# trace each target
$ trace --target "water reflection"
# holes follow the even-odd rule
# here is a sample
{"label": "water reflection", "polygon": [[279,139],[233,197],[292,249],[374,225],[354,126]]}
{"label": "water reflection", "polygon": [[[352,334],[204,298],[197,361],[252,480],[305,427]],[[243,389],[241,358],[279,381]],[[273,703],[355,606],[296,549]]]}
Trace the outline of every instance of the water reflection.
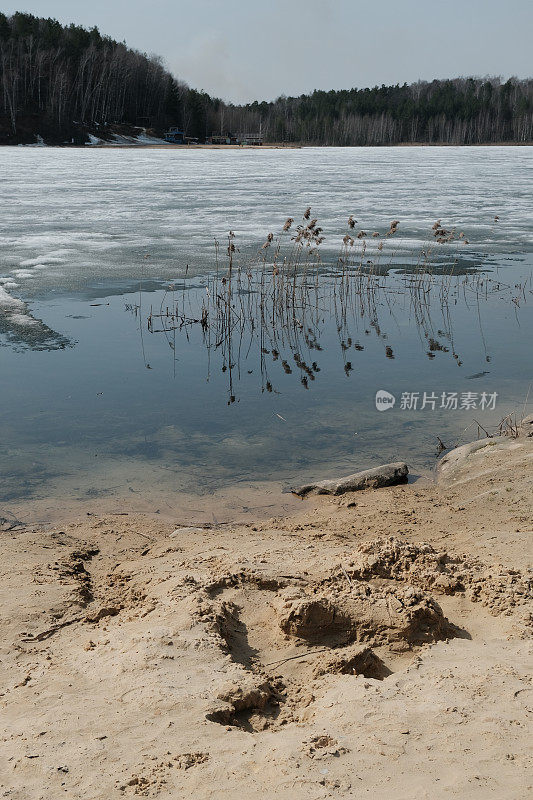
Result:
{"label": "water reflection", "polygon": [[[137,508],[180,510],[184,496],[242,490],[258,480],[292,485],[390,461],[408,460],[413,472],[432,469],[437,448],[476,436],[473,416],[487,429],[496,429],[503,416],[518,407],[522,412],[527,391],[533,317],[531,311],[531,261],[530,256],[486,257],[458,236],[439,243],[431,227],[423,247],[405,247],[399,224],[361,235],[354,226],[341,235],[339,252],[323,251],[321,224],[310,218],[266,240],[255,256],[234,235],[216,245],[212,268],[203,274],[177,266],[172,282],[156,280],[148,270],[143,280],[111,278],[95,276],[92,287],[45,296],[16,312],[26,314],[27,332],[0,350],[3,378],[0,414],[0,517],[4,501],[15,514],[30,496],[45,512],[63,507],[65,497],[89,510],[135,501]],[[498,392],[498,406],[480,416],[470,409],[401,409],[402,392],[467,392]],[[376,409],[374,397],[383,388],[399,398],[395,408],[384,415]]]}
{"label": "water reflection", "polygon": [[[469,347],[474,335],[479,339],[487,365],[491,362],[482,320],[482,307],[510,308],[517,319],[521,307],[532,294],[530,277],[513,284],[488,271],[488,256],[478,253],[465,257],[461,254],[468,241],[461,231],[443,228],[439,219],[433,226],[423,247],[409,252],[397,244],[400,221],[394,220],[383,233],[354,230],[356,221],[351,216],[336,260],[322,256],[323,231],[308,208],[299,226],[289,217],[277,239],[270,233],[255,260],[239,259],[235,236],[231,231],[223,247],[216,241],[216,268],[202,280],[189,283],[185,279],[168,285],[157,306],[140,291],[138,302],[126,304],[126,309],[138,317],[145,367],[151,368],[145,357],[144,334],[163,337],[172,355],[173,370],[176,375],[176,351],[184,346],[202,347],[207,355],[207,381],[215,369],[226,377],[226,403],[230,405],[240,400],[238,385],[247,375],[260,374],[260,393],[279,393],[280,375],[292,375],[306,391],[320,378],[324,347],[337,348],[345,377],[354,372],[370,337],[378,341],[383,357],[392,361],[406,328],[415,328],[419,344],[418,355],[428,359],[449,358],[462,367],[461,343],[455,332],[457,318],[468,318]],[[490,373],[487,369],[465,377],[473,379]]]}

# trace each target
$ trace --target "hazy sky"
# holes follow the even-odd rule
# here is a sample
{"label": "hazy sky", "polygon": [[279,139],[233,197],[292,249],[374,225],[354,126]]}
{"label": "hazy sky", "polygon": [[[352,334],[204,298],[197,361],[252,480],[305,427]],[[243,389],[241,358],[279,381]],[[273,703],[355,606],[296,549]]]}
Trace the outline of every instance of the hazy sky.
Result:
{"label": "hazy sky", "polygon": [[22,0],[16,5],[9,0],[0,5],[4,12],[22,11],[88,26],[97,25],[102,32],[143,51],[161,55],[169,69],[190,85],[234,102],[276,98],[279,94],[296,95],[315,89],[347,88],[464,75],[496,75],[525,77],[532,75],[533,0],[337,0],[82,0]]}

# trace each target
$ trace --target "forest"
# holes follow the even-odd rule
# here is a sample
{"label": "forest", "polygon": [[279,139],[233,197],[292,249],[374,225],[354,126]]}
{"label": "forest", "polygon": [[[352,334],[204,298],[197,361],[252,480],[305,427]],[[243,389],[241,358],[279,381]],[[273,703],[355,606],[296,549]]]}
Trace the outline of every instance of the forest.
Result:
{"label": "forest", "polygon": [[298,142],[319,145],[353,146],[360,145],[388,145],[406,143],[437,144],[475,144],[505,142],[531,142],[533,138],[533,80],[510,79],[503,83],[500,79],[457,78],[449,80],[420,81],[412,84],[332,91],[318,91],[295,98],[282,97],[271,103],[253,103],[243,107],[225,108],[225,120],[232,120],[233,128],[260,127],[268,140]]}
{"label": "forest", "polygon": [[146,55],[100,33],[96,27],[89,29],[18,12],[9,17],[0,12],[0,144],[32,143],[39,137],[49,144],[83,144],[92,135],[134,127],[148,129],[158,135],[171,125],[202,141],[214,133],[261,133],[264,141],[336,146],[385,145],[408,143],[439,144],[471,144],[533,141],[533,79],[463,78],[380,87],[312,92],[295,98],[282,96],[271,102],[255,102],[241,106],[228,103],[186,85],[170,74],[159,57]]}
{"label": "forest", "polygon": [[30,14],[16,13],[9,17],[0,12],[0,143],[16,143],[35,140],[37,133],[47,142],[80,144],[88,140],[88,132],[100,133],[103,126],[136,126],[153,128],[159,132],[169,125],[180,125],[196,136],[205,136],[208,114],[216,114],[218,103],[207,95],[190,88],[175,79],[164,67],[159,58],[138,52],[100,33],[97,28],[87,29],[76,25],[62,26],[57,20],[38,18]]}

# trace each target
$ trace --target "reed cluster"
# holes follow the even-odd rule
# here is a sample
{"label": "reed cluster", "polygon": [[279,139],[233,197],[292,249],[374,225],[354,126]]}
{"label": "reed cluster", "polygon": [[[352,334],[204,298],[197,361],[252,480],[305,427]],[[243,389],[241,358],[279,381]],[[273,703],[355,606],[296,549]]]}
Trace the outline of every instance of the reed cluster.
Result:
{"label": "reed cluster", "polygon": [[454,338],[452,311],[459,301],[467,305],[479,325],[486,361],[490,362],[481,321],[480,305],[496,294],[505,295],[518,307],[532,291],[525,284],[513,286],[473,268],[463,255],[468,240],[463,231],[443,226],[440,219],[431,227],[422,246],[400,247],[401,220],[395,220],[370,234],[356,228],[357,220],[350,214],[336,252],[332,250],[317,217],[313,217],[309,206],[298,223],[290,216],[277,234],[270,232],[253,258],[240,254],[234,232],[230,231],[224,246],[215,240],[215,268],[206,276],[206,286],[191,292],[186,282],[169,286],[158,309],[151,308],[146,322],[149,333],[164,333],[172,350],[176,353],[176,336],[191,337],[193,328],[200,331],[208,357],[208,375],[213,354],[217,355],[221,370],[227,374],[228,405],[236,401],[235,384],[244,369],[251,373],[249,356],[258,353],[262,392],[276,392],[275,374],[294,374],[307,390],[320,372],[321,337],[333,319],[345,373],[351,374],[357,353],[365,349],[364,338],[374,333],[382,344],[384,357],[395,359],[393,330],[397,312],[405,313],[417,328],[428,359],[433,359],[440,353],[449,353],[459,367],[463,363]]}

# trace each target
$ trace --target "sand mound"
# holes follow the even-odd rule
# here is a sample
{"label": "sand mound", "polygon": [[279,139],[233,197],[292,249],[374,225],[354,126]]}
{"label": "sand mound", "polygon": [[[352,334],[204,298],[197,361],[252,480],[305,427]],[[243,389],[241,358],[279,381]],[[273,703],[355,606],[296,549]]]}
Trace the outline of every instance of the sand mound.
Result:
{"label": "sand mound", "polygon": [[277,717],[279,709],[279,702],[283,700],[283,696],[277,693],[275,687],[268,682],[247,675],[240,681],[232,684],[219,693],[217,697],[218,703],[206,714],[207,719],[221,724],[238,727],[249,732],[256,732],[266,729],[271,721]]}
{"label": "sand mound", "polygon": [[305,597],[287,604],[280,617],[279,624],[284,633],[304,639],[315,644],[327,644],[331,646],[345,645],[354,642],[368,642],[379,644],[403,641],[408,645],[416,645],[453,637],[456,631],[449,623],[436,601],[419,590],[412,587],[385,591],[368,587],[353,586],[349,592],[312,598]]}
{"label": "sand mound", "polygon": [[350,578],[359,581],[371,581],[377,579],[407,583],[438,594],[451,595],[464,592],[469,599],[487,606],[494,614],[509,613],[514,607],[524,605],[532,601],[531,577],[519,570],[506,568],[498,564],[489,568],[479,560],[470,556],[451,555],[445,550],[436,550],[428,543],[413,544],[390,537],[385,539],[377,539],[360,545],[345,568]]}
{"label": "sand mound", "polygon": [[187,578],[187,584],[192,593],[188,600],[192,624],[201,626],[210,642],[226,655],[231,666],[232,682],[214,697],[206,712],[206,720],[253,733],[282,726],[302,718],[313,699],[309,687],[313,680],[325,675],[357,675],[382,680],[393,672],[388,662],[393,655],[413,652],[427,644],[465,635],[459,627],[448,620],[436,600],[420,587],[392,581],[389,585],[371,585],[368,576],[357,578],[342,571],[332,574],[325,563],[323,573],[312,580],[298,576],[279,578],[260,571],[243,569],[237,573],[221,574],[203,583]]}

